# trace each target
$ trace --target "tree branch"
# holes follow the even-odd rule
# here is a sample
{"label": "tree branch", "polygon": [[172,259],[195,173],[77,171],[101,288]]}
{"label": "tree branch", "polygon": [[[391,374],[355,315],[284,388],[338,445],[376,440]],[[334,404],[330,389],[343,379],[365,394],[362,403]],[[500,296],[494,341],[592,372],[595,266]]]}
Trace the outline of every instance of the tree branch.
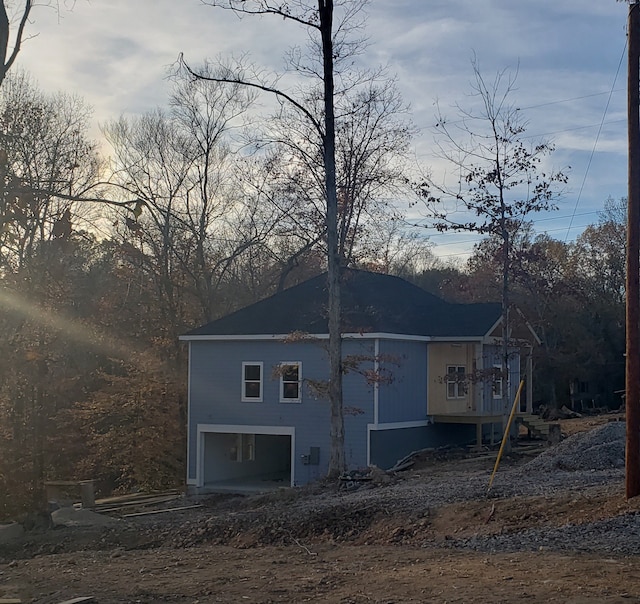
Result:
{"label": "tree branch", "polygon": [[140,198],[124,201],[119,201],[96,197],[90,197],[79,195],[68,194],[58,191],[40,188],[22,187],[18,190],[22,192],[26,192],[69,201],[78,202],[103,203],[111,206],[123,208],[128,210],[135,214],[139,214],[141,206],[147,206],[146,202]]}
{"label": "tree branch", "polygon": [[25,27],[32,7],[32,0],[26,0],[23,14],[20,21],[16,35],[16,39],[14,47],[8,60],[6,58],[9,42],[9,22],[4,1],[0,1],[0,52],[2,52],[2,65],[0,73],[0,85],[13,64],[20,50]]}
{"label": "tree branch", "polygon": [[180,53],[178,60],[181,67],[195,80],[203,80],[221,83],[241,85],[244,86],[273,94],[278,98],[286,101],[300,111],[313,125],[322,139],[324,140],[324,133],[320,123],[307,108],[288,94],[283,91],[268,85],[246,80],[237,75],[231,76],[224,76],[206,75],[196,72],[186,63],[183,53]]}
{"label": "tree branch", "polygon": [[245,0],[227,0],[227,2],[222,2],[218,0],[209,1],[201,0],[204,5],[215,7],[231,11],[239,15],[245,14],[252,15],[273,15],[282,17],[284,19],[294,21],[307,27],[311,27],[320,30],[320,24],[304,18],[296,16],[282,9],[284,5],[276,7],[270,5],[265,1],[255,3],[258,7],[254,9],[247,8]]}

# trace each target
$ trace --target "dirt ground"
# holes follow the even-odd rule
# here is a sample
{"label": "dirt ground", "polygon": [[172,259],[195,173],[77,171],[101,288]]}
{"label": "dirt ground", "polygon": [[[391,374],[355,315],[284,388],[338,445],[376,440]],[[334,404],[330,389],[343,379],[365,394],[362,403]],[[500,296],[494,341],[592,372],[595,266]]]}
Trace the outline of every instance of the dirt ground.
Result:
{"label": "dirt ground", "polygon": [[610,413],[612,414],[590,416],[586,415],[580,418],[559,420],[563,434],[568,436],[577,432],[583,432],[591,429],[610,421],[624,421],[625,417],[623,413]]}
{"label": "dirt ground", "polygon": [[[258,545],[247,535],[238,535],[232,546],[204,543],[190,547],[171,547],[133,537],[108,544],[99,531],[70,534],[60,531],[47,536],[47,547],[33,548],[26,552],[0,553],[0,603],[3,598],[19,598],[24,603],[56,604],[83,596],[93,596],[95,604],[168,602],[172,603],[245,602],[321,602],[347,604],[429,602],[489,603],[534,602],[600,603],[640,602],[640,557],[553,552],[541,548],[534,552],[488,553],[449,548],[449,539],[480,534],[493,534],[534,527],[558,527],[569,523],[587,522],[640,511],[640,500],[625,501],[622,483],[549,496],[519,497],[465,501],[431,510],[423,520],[396,514],[377,520],[351,540],[338,542],[330,538],[308,541],[291,534],[289,542],[281,546]],[[574,432],[582,427],[591,428],[598,419],[590,418],[582,422],[569,419],[562,431]],[[420,545],[419,535],[426,530],[432,538],[428,546]],[[56,538],[65,542],[59,553],[50,553]],[[198,521],[198,515],[191,515],[191,526]]]}
{"label": "dirt ground", "polygon": [[615,603],[640,602],[640,560],[634,559],[599,558],[579,555],[567,556],[543,552],[528,554],[492,555],[398,546],[306,545],[293,544],[289,547],[240,549],[220,546],[207,546],[175,551],[165,549],[127,552],[91,551],[41,557],[17,562],[10,568],[2,567],[2,590],[6,593],[19,594],[23,601],[54,604],[73,597],[94,595],[97,603],[210,602],[321,602],[347,604],[424,602],[497,603],[528,602]]}

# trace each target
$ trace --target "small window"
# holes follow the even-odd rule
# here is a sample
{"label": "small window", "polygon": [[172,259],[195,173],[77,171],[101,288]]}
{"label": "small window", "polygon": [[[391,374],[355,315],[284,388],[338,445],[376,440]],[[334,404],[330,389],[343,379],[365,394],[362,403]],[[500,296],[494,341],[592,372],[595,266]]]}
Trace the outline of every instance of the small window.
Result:
{"label": "small window", "polygon": [[255,434],[242,434],[242,455],[243,461],[255,461]]}
{"label": "small window", "polygon": [[281,363],[279,370],[280,378],[280,402],[301,402],[301,363],[297,362],[287,363]]}
{"label": "small window", "polygon": [[494,365],[493,372],[492,389],[493,399],[503,399],[503,384],[502,365]]}
{"label": "small window", "polygon": [[231,461],[239,462],[248,461],[255,461],[255,434],[236,434],[233,444],[229,451],[229,456]]}
{"label": "small window", "polygon": [[447,377],[446,381],[447,389],[447,399],[458,399],[465,398],[467,393],[466,378],[466,366],[447,366]]}
{"label": "small window", "polygon": [[261,362],[243,362],[242,369],[242,401],[247,402],[262,402],[262,384],[263,366]]}

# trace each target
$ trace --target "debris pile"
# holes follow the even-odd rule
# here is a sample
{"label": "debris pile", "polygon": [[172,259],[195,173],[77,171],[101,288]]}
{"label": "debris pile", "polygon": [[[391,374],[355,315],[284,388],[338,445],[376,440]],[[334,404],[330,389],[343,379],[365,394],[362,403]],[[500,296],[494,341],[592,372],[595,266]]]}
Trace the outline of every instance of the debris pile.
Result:
{"label": "debris pile", "polygon": [[524,466],[527,471],[546,472],[557,470],[573,471],[600,470],[624,467],[625,459],[625,422],[610,422],[588,432],[577,433],[569,437],[554,447],[549,449],[528,463]]}
{"label": "debris pile", "polygon": [[547,421],[556,421],[560,419],[583,418],[582,414],[571,410],[564,405],[559,410],[557,407],[553,406],[548,407],[541,404],[538,410],[538,415],[543,419]]}
{"label": "debris pile", "polygon": [[390,473],[399,472],[412,468],[417,464],[419,465],[432,464],[439,462],[463,459],[466,455],[467,451],[461,447],[453,445],[446,445],[435,448],[426,448],[414,451],[398,461],[389,471]]}
{"label": "debris pile", "polygon": [[[580,549],[583,537],[594,536],[589,548],[600,539],[598,547],[623,552],[640,553],[637,537],[640,526],[640,513],[631,509],[612,525],[595,525],[591,516],[577,528],[568,524],[553,528],[549,523],[537,527],[525,503],[512,506],[517,523],[509,534],[483,535],[497,518],[508,530],[503,502],[514,497],[568,497],[603,496],[619,492],[623,476],[625,427],[623,422],[610,422],[587,433],[577,433],[523,466],[519,457],[499,471],[488,499],[487,488],[493,462],[488,456],[461,463],[430,464],[429,460],[445,452],[436,450],[418,452],[410,461],[418,461],[409,472],[398,474],[375,468],[345,474],[340,481],[325,481],[294,489],[286,489],[243,497],[227,495],[182,500],[177,493],[129,496],[96,503],[96,511],[118,517],[100,516],[106,523],[80,523],[79,509],[62,509],[58,515],[69,521],[64,531],[29,532],[0,549],[0,558],[69,551],[91,541],[98,548],[147,549],[151,547],[185,548],[207,543],[245,548],[261,545],[288,545],[308,542],[427,545],[437,543],[441,524],[451,523],[452,531],[447,545],[498,552],[540,547]],[[627,541],[619,539],[624,528],[630,528]],[[467,526],[467,533],[454,533],[459,526]],[[469,534],[477,523],[478,535]],[[458,453],[451,449],[445,460]],[[547,518],[545,502],[541,517]],[[602,531],[611,529],[612,538]]]}
{"label": "debris pile", "polygon": [[365,469],[355,470],[344,472],[339,478],[341,489],[352,490],[363,487],[371,488],[389,484],[393,481],[392,474],[375,466],[371,466]]}

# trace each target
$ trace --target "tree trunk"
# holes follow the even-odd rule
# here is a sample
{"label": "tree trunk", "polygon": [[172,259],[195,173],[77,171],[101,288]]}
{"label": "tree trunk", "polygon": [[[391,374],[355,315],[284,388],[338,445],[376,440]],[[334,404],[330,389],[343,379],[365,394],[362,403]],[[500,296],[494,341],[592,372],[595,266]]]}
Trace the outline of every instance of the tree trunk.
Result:
{"label": "tree trunk", "polygon": [[14,62],[20,50],[25,27],[32,7],[32,0],[26,0],[23,11],[15,36],[11,53],[9,55],[9,46],[10,24],[6,8],[7,0],[0,0],[0,86]]}
{"label": "tree trunk", "polygon": [[[509,348],[509,265],[509,248],[510,244],[509,233],[505,227],[503,222],[502,232],[503,244],[502,307],[502,361],[501,359],[503,384],[502,393],[502,403],[503,429],[505,431],[510,413],[509,405],[510,401]],[[510,438],[507,438],[505,450],[507,453],[511,451],[511,445]]]}
{"label": "tree trunk", "polygon": [[9,41],[9,21],[4,1],[0,1],[0,57],[1,61],[0,70],[0,85],[5,77],[7,70],[5,62],[7,57]]}
{"label": "tree trunk", "polygon": [[333,12],[333,0],[318,0],[318,7],[322,40],[325,125],[323,145],[327,210],[326,215],[327,239],[328,285],[329,363],[330,367],[329,382],[330,422],[331,447],[328,471],[328,476],[338,476],[345,468],[344,437],[344,424],[342,398],[342,347],[340,322],[341,314],[341,266],[338,242],[338,208],[336,184],[335,137],[332,24]]}

